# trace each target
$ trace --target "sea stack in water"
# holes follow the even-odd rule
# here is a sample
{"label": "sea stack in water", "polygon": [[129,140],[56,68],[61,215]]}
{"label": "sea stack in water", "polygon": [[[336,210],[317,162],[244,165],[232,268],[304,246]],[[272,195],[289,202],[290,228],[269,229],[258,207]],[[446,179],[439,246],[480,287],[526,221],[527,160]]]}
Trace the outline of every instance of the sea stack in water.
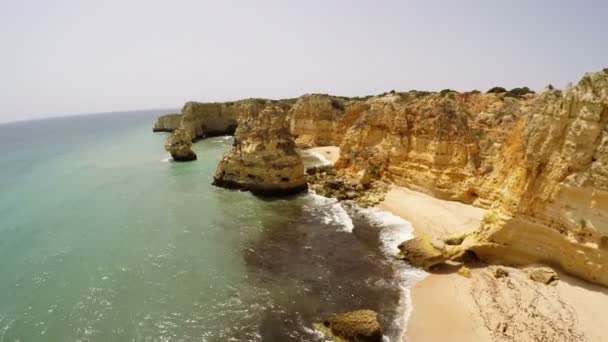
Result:
{"label": "sea stack in water", "polygon": [[235,137],[234,148],[220,161],[212,184],[223,187],[245,189],[261,195],[281,195],[297,193],[307,188],[303,162],[297,150],[293,137],[289,131],[286,110],[282,107],[270,103],[260,112],[252,111],[244,113],[240,118]]}
{"label": "sea stack in water", "polygon": [[169,137],[165,145],[165,149],[170,153],[174,161],[189,161],[196,160],[197,158],[196,154],[191,150],[193,137],[192,134],[192,129],[189,128],[187,124],[182,123]]}

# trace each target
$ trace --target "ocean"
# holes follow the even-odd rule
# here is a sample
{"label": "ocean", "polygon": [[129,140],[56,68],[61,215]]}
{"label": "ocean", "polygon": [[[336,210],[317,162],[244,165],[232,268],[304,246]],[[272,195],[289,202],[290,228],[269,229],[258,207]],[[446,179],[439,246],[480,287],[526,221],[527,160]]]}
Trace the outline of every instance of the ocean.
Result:
{"label": "ocean", "polygon": [[213,187],[211,182],[217,163],[233,142],[231,137],[215,137],[196,142],[194,149],[200,159],[189,163],[173,163],[163,148],[166,133],[152,133],[153,122],[162,111],[143,111],[56,118],[0,125],[0,342],[81,341],[324,341],[323,337],[311,327],[338,312],[365,309],[378,310],[388,341],[400,340],[410,308],[408,289],[421,273],[392,258],[398,244],[411,236],[412,228],[406,221],[374,209],[364,209],[309,193],[278,199],[259,198],[249,193]]}

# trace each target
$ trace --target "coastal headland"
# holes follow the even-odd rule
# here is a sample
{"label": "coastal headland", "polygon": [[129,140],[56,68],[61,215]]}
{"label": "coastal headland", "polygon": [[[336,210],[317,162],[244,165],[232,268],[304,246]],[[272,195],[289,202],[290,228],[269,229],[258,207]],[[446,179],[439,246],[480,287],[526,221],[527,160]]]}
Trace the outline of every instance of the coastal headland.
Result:
{"label": "coastal headland", "polygon": [[[562,90],[549,86],[539,94],[524,88],[458,92],[447,89],[440,92],[410,91],[355,98],[316,94],[282,100],[249,99],[224,103],[186,103],[181,113],[159,118],[154,131],[171,131],[165,147],[175,161],[189,161],[199,158],[191,149],[192,143],[209,135],[236,134],[233,148],[221,161],[214,179],[215,184],[270,195],[292,194],[309,188],[319,194],[355,202],[364,207],[378,206],[412,222],[416,238],[402,243],[399,257],[431,274],[412,289],[414,309],[406,331],[408,341],[603,341],[601,308],[608,305],[608,110],[608,70],[585,74],[579,82]],[[301,151],[309,149],[327,159],[327,164],[304,170]]]}

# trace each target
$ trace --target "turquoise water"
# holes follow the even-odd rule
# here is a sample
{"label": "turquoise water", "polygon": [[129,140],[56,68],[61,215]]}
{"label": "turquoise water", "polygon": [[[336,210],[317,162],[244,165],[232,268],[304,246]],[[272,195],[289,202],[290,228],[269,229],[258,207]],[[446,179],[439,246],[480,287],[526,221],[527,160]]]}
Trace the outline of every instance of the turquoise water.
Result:
{"label": "turquoise water", "polygon": [[231,137],[216,137],[194,144],[200,160],[190,163],[169,162],[163,148],[165,133],[151,133],[154,120],[161,112],[149,111],[60,118],[0,125],[0,341],[322,341],[311,326],[334,312],[364,308],[377,309],[386,323],[388,337],[401,335],[403,308],[403,289],[393,261],[386,257],[382,223],[331,201],[310,194],[279,200],[259,199],[248,193],[222,189],[209,185],[218,160],[231,147]]}

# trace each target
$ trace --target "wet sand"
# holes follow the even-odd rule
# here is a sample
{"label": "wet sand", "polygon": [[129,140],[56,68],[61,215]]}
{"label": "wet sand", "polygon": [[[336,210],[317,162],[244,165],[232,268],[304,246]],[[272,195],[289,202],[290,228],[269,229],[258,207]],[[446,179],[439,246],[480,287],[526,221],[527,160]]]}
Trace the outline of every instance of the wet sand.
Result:
{"label": "wet sand", "polygon": [[[561,279],[556,286],[549,286],[531,281],[524,269],[504,267],[509,273],[509,277],[495,278],[493,274],[497,266],[471,265],[471,278],[466,278],[455,273],[460,267],[457,263],[436,269],[427,277],[412,288],[413,313],[409,318],[405,340],[417,342],[454,341],[608,341],[603,325],[605,318],[602,312],[608,305],[608,289],[590,284],[560,273]],[[485,210],[462,204],[440,200],[405,188],[393,188],[379,207],[412,222],[414,231],[438,236],[472,230],[478,226]]]}

